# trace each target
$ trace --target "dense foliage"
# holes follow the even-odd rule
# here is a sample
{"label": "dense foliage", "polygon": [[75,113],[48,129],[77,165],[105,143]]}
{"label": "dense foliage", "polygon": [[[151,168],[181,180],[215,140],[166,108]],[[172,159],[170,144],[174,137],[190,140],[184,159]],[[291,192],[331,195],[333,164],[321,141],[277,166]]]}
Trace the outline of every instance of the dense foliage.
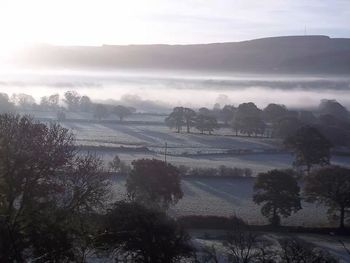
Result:
{"label": "dense foliage", "polygon": [[165,213],[158,210],[146,208],[138,203],[117,202],[107,213],[104,223],[104,230],[99,237],[97,242],[100,249],[106,251],[115,258],[116,262],[134,262],[157,263],[164,263],[179,262],[179,258],[189,257],[193,249],[190,243],[190,237],[175,220],[168,217]]}
{"label": "dense foliage", "polygon": [[108,192],[107,181],[102,170],[102,161],[94,155],[78,155],[74,143],[74,137],[68,130],[56,124],[48,126],[38,122],[26,116],[12,115],[0,115],[0,218],[1,222],[0,231],[0,257],[2,262],[22,261],[28,257],[40,257],[43,262],[54,260],[71,260],[83,257],[87,246],[82,242],[88,233],[85,217],[89,214],[93,214],[103,207]]}
{"label": "dense foliage", "polygon": [[156,206],[160,208],[167,209],[171,204],[175,204],[184,196],[181,187],[181,183],[178,169],[172,165],[160,160],[154,159],[141,159],[132,162],[133,167],[127,179],[126,186],[129,198],[134,201],[144,204],[144,205],[153,207]]}
{"label": "dense foliage", "polygon": [[254,202],[258,204],[263,204],[261,211],[264,216],[268,218],[271,224],[276,225],[280,225],[280,216],[287,217],[301,209],[301,205],[300,190],[296,179],[293,175],[291,171],[279,170],[272,170],[265,173],[258,174],[254,187],[255,192],[253,198]]}
{"label": "dense foliage", "polygon": [[322,203],[329,207],[329,213],[333,214],[334,212],[338,212],[339,222],[340,229],[345,227],[346,212],[350,207],[350,169],[348,168],[337,166],[329,166],[320,169],[312,173],[306,177],[305,184],[305,193],[309,201]]}
{"label": "dense foliage", "polygon": [[330,162],[330,149],[332,146],[328,139],[323,136],[316,128],[307,126],[298,129],[294,135],[292,135],[285,139],[284,144],[290,149],[294,151],[295,158],[294,165],[299,168],[305,167],[307,173],[310,173],[312,166],[318,165],[321,166],[328,165]]}

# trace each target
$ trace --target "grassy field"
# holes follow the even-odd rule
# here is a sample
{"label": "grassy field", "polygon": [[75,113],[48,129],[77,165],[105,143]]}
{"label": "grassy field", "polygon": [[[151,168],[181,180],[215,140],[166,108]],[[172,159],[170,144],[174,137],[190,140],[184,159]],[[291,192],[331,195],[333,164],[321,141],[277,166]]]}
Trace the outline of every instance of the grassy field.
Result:
{"label": "grassy field", "polygon": [[[192,215],[207,215],[228,216],[235,215],[243,219],[250,224],[264,224],[268,221],[261,215],[259,206],[255,205],[252,201],[253,186],[254,178],[187,178],[182,180],[182,188],[184,192],[184,196],[175,207],[171,208],[170,213],[175,216]],[[307,203],[303,203],[303,209],[290,217],[282,220],[282,224],[297,226],[329,226],[329,221],[324,207]],[[113,188],[116,200],[126,198],[125,182],[125,178],[119,178],[114,181]]]}
{"label": "grassy field", "polygon": [[[131,163],[132,160],[143,158],[151,158],[164,159],[165,143],[167,143],[167,160],[176,165],[184,165],[198,167],[217,167],[221,165],[225,165],[230,167],[247,168],[252,169],[253,173],[263,172],[275,168],[290,168],[294,158],[288,153],[281,151],[281,141],[276,139],[262,138],[240,137],[232,136],[232,131],[228,128],[224,128],[214,132],[212,136],[200,134],[194,130],[192,134],[181,133],[177,133],[171,130],[163,124],[164,116],[141,114],[136,114],[131,116],[128,123],[121,123],[106,121],[108,122],[87,122],[89,115],[71,113],[70,118],[76,117],[85,120],[76,122],[68,121],[61,124],[71,130],[76,136],[77,140],[77,144],[83,147],[85,151],[89,150],[102,156],[106,162],[110,161],[117,153],[124,162]],[[334,156],[331,161],[335,164],[346,165],[350,165],[350,157],[342,156]],[[46,113],[44,117],[42,112],[37,117],[55,118],[52,113]],[[142,125],[138,121],[143,121]]]}
{"label": "grassy field", "polygon": [[[109,122],[65,122],[61,124],[65,127],[71,129],[76,136],[78,144],[82,146],[84,152],[89,150],[101,156],[107,164],[117,153],[124,162],[131,163],[134,159],[147,158],[164,159],[164,147],[167,142],[167,161],[176,165],[183,165],[195,167],[218,167],[223,164],[230,167],[247,168],[252,169],[253,175],[276,168],[288,168],[292,166],[293,158],[291,154],[281,151],[281,141],[273,139],[229,136],[232,132],[228,129],[222,129],[211,136],[194,133],[190,134],[176,133],[160,123],[165,116],[146,117],[148,115],[134,115],[135,122],[124,124]],[[172,208],[171,213],[177,216],[184,215],[220,215],[224,216],[237,215],[252,224],[261,224],[266,223],[266,219],[261,216],[259,207],[252,202],[252,188],[254,178],[185,178],[181,184],[185,194],[184,197],[176,206]],[[325,226],[329,224],[325,208],[303,203],[304,209],[289,218],[283,220],[283,224],[306,226]],[[115,199],[125,199],[125,182],[124,178],[118,178],[113,184]],[[350,166],[350,157],[342,156],[334,156],[331,163]],[[138,123],[139,120],[145,121],[143,124]],[[151,123],[158,120],[158,124]]]}

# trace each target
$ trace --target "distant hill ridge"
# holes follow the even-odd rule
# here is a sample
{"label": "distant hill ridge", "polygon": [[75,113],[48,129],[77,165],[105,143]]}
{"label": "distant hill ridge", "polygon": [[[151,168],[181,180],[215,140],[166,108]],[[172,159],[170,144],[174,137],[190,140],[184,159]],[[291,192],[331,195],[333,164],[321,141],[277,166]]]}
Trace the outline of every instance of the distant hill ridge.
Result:
{"label": "distant hill ridge", "polygon": [[208,71],[219,71],[257,73],[311,73],[334,74],[345,74],[350,73],[350,38],[332,38],[325,36],[286,36],[284,37],[274,37],[238,42],[203,44],[179,45],[164,45],[160,44],[150,45],[106,45],[98,47],[86,47],[76,46],[66,47],[45,45],[34,47],[20,54],[17,58],[16,63],[22,65],[32,65],[40,67],[48,67],[115,69],[152,69]]}

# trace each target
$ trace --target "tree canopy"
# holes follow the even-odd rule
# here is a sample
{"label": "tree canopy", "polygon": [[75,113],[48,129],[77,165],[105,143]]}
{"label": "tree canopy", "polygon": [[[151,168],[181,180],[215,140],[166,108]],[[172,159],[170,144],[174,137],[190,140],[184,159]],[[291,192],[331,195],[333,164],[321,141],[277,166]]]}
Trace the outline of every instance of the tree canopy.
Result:
{"label": "tree canopy", "polygon": [[272,103],[269,103],[263,110],[262,115],[265,120],[273,123],[287,116],[288,112],[286,106]]}
{"label": "tree canopy", "polygon": [[170,128],[174,128],[176,129],[178,133],[180,133],[182,129],[182,127],[185,123],[183,116],[184,114],[183,115],[184,108],[182,107],[175,107],[168,117],[165,120],[166,125],[170,127]]}
{"label": "tree canopy", "polygon": [[130,108],[120,105],[118,105],[113,108],[113,113],[115,114],[119,117],[120,121],[122,121],[128,116],[132,114],[132,110]]}
{"label": "tree canopy", "polygon": [[327,166],[315,171],[306,177],[305,186],[305,193],[309,201],[322,203],[329,207],[329,213],[339,212],[339,224],[340,228],[344,228],[345,224],[344,224],[346,216],[346,210],[350,208],[350,169],[345,167],[335,166]]}
{"label": "tree canopy", "polygon": [[349,112],[348,111],[345,107],[335,100],[331,100],[323,99],[321,101],[318,109],[321,116],[322,115],[328,114],[338,119],[347,120],[348,120],[349,116]]}
{"label": "tree canopy", "polygon": [[137,203],[117,202],[107,214],[105,220],[103,231],[97,241],[101,250],[107,251],[112,254],[115,260],[130,260],[125,262],[165,263],[177,262],[184,257],[189,257],[193,249],[190,244],[190,237],[179,225],[175,220],[170,218],[163,212],[145,207]]}
{"label": "tree canopy", "polygon": [[129,198],[134,201],[139,202],[147,206],[167,209],[170,204],[175,204],[183,197],[183,193],[181,189],[181,182],[178,169],[172,165],[160,160],[154,159],[140,159],[132,162],[133,167],[127,179],[126,185]]}
{"label": "tree canopy", "polygon": [[197,130],[198,130],[203,134],[207,131],[210,135],[216,128],[217,130],[218,126],[216,118],[214,116],[206,115],[199,114],[198,116],[197,114],[195,125]]}
{"label": "tree canopy", "polygon": [[107,198],[108,188],[107,180],[103,172],[102,160],[93,155],[78,155],[74,143],[74,136],[66,129],[57,124],[45,125],[26,116],[5,114],[0,116],[0,237],[0,262],[23,262],[29,255],[41,258],[42,262],[62,260],[78,260],[82,255],[81,240],[88,236],[88,231],[80,231],[85,226],[85,215],[90,214],[101,207]]}
{"label": "tree canopy", "polygon": [[272,170],[265,173],[258,174],[257,178],[254,185],[254,190],[253,201],[259,205],[263,203],[261,210],[262,214],[266,217],[268,217],[270,222],[274,225],[279,225],[280,221],[280,216],[287,217],[301,209],[300,196],[300,187],[299,187],[296,179],[293,175],[291,171],[287,170]]}
{"label": "tree canopy", "polygon": [[73,111],[78,111],[79,109],[81,97],[76,91],[68,91],[64,93],[64,100],[68,107],[68,110]]}
{"label": "tree canopy", "polygon": [[307,173],[310,173],[312,166],[317,165],[321,166],[328,165],[330,161],[330,149],[332,146],[328,139],[323,136],[316,128],[309,126],[304,126],[297,130],[296,133],[286,138],[284,142],[287,148],[293,150],[295,157],[294,165],[299,168],[306,167]]}
{"label": "tree canopy", "polygon": [[263,134],[265,130],[265,124],[262,120],[261,115],[261,111],[254,103],[250,102],[248,103],[243,103],[239,105],[236,111],[233,121],[232,126],[235,131],[237,136],[238,132],[238,131],[249,136],[253,134],[257,135],[258,134]]}

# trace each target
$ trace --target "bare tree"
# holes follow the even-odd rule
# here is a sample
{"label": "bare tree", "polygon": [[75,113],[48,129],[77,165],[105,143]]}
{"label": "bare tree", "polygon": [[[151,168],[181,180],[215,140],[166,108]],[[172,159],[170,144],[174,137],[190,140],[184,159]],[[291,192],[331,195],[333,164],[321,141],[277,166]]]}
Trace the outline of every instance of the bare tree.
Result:
{"label": "bare tree", "polygon": [[328,252],[323,249],[319,249],[312,244],[297,238],[284,238],[279,241],[281,248],[280,254],[280,258],[282,262],[290,263],[307,263],[311,262],[324,263],[336,263],[339,261]]}

